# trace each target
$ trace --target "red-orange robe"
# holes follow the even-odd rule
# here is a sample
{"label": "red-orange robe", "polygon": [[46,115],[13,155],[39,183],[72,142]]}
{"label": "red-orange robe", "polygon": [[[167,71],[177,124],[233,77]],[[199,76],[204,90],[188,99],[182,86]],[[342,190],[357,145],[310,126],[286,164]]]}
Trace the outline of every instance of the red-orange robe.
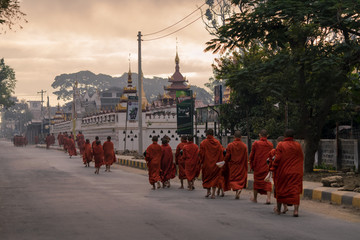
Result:
{"label": "red-orange robe", "polygon": [[178,171],[179,171],[178,175],[179,179],[186,179],[185,168],[185,164],[184,159],[182,154],[181,156],[181,151],[186,144],[188,142],[185,140],[178,144],[178,145],[176,149],[175,158],[176,163],[178,166]]}
{"label": "red-orange robe", "polygon": [[64,134],[63,137],[63,146],[65,151],[67,151],[68,147],[68,140],[69,138],[67,134]]}
{"label": "red-orange robe", "polygon": [[228,144],[226,151],[225,161],[228,165],[228,170],[229,172],[227,181],[230,189],[234,190],[240,190],[246,187],[247,181],[248,163],[248,159],[247,146],[242,142],[240,138],[236,138],[233,142]]}
{"label": "red-orange robe", "polygon": [[63,144],[63,136],[64,138],[63,134],[61,134],[59,133],[57,137],[59,146],[61,147]]}
{"label": "red-orange robe", "polygon": [[185,174],[188,181],[191,181],[198,177],[200,169],[199,153],[199,149],[197,145],[192,142],[188,142],[183,148],[183,159],[185,163]]}
{"label": "red-orange robe", "polygon": [[[220,169],[220,173],[218,182],[218,186],[216,187],[223,189],[223,191],[227,191],[231,190],[230,186],[229,185],[228,179],[229,175],[229,170],[227,162],[225,162],[225,163]],[[223,154],[226,149],[224,147],[223,149]]]}
{"label": "red-orange robe", "polygon": [[173,155],[171,147],[170,148],[169,144],[162,144],[161,147],[162,151],[161,164],[161,173],[160,171],[161,181],[163,182],[167,181],[175,177],[176,173],[176,168],[173,162]]}
{"label": "red-orange robe", "polygon": [[274,170],[273,163],[275,158],[276,150],[277,149],[272,149],[269,153],[269,158],[268,156],[269,162],[269,171],[272,171],[272,176],[274,184],[274,197],[276,197],[276,196],[277,176]]}
{"label": "red-orange robe", "polygon": [[263,137],[258,141],[256,141],[253,143],[249,159],[250,159],[250,166],[254,171],[254,184],[253,189],[258,191],[258,193],[262,194],[266,194],[267,192],[271,192],[272,188],[271,182],[265,182],[264,180],[269,172],[269,168],[267,164],[267,159],[269,155],[269,153],[273,148],[273,144],[266,139],[268,138]]}
{"label": "red-orange robe", "polygon": [[112,142],[111,141],[107,141],[103,143],[104,157],[104,164],[107,165],[112,165],[116,160],[114,149],[114,146]]}
{"label": "red-orange robe", "polygon": [[208,135],[206,139],[201,142],[200,147],[200,161],[202,165],[202,175],[203,187],[206,188],[217,187],[219,182],[220,172],[220,168],[215,163],[223,161],[223,148],[221,144],[212,135]]}
{"label": "red-orange robe", "polygon": [[77,133],[76,139],[77,145],[79,149],[81,155],[83,154],[85,141],[84,136],[84,135],[79,133],[78,135]]}
{"label": "red-orange robe", "polygon": [[93,148],[93,154],[95,162],[95,168],[100,168],[104,163],[104,152],[103,148],[101,144],[97,145],[96,144],[92,146]]}
{"label": "red-orange robe", "polygon": [[93,157],[92,150],[92,145],[91,147],[90,143],[86,143],[85,141],[83,156],[83,160],[84,164],[89,163],[91,162]]}
{"label": "red-orange robe", "polygon": [[149,181],[151,185],[161,180],[160,174],[161,166],[162,149],[161,147],[157,142],[153,142],[147,149],[145,158],[148,167]]}
{"label": "red-orange robe", "polygon": [[51,144],[51,137],[49,134],[48,137],[47,135],[45,139],[46,145],[46,149],[49,149],[49,147]]}
{"label": "red-orange robe", "polygon": [[302,149],[300,144],[291,138],[286,138],[277,145],[275,159],[273,163],[274,173],[275,171],[277,179],[276,182],[276,198],[278,203],[290,204],[299,205],[300,201],[300,194],[302,193],[303,183],[303,168],[304,158]]}
{"label": "red-orange robe", "polygon": [[55,144],[55,137],[52,133],[52,135],[50,135],[50,141],[51,139],[50,144],[53,145]]}
{"label": "red-orange robe", "polygon": [[74,140],[72,138],[70,139],[69,137],[67,141],[68,149],[69,156],[76,156],[77,154],[77,153]]}

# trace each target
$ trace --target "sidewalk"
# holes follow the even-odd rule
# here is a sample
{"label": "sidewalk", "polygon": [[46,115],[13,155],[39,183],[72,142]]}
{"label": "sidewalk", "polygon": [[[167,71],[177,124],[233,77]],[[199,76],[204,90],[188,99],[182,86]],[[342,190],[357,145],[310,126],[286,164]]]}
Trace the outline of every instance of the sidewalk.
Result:
{"label": "sidewalk", "polygon": [[[322,184],[318,182],[313,182],[303,181],[303,191],[302,198],[307,199],[328,202],[338,205],[351,206],[355,207],[360,209],[360,193],[351,192],[345,191],[338,191],[338,188],[322,187]],[[121,165],[140,169],[147,170],[147,166],[145,160],[141,159],[136,159],[132,156],[116,155],[117,160],[117,164]],[[248,180],[247,189],[253,189],[253,174],[248,172]],[[63,150],[63,149],[57,146],[50,146],[50,149]],[[37,147],[43,148],[47,147],[43,144],[38,144]]]}

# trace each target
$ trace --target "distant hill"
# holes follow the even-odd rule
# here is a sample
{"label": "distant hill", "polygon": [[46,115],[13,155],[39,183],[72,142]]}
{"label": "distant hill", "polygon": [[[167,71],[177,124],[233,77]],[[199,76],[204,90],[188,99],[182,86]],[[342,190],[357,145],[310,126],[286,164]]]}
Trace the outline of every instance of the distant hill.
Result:
{"label": "distant hill", "polygon": [[[58,99],[62,99],[68,101],[72,99],[73,89],[75,81],[77,81],[79,90],[82,94],[88,91],[90,95],[96,92],[97,89],[102,90],[106,90],[112,87],[117,87],[122,88],[128,85],[127,84],[128,74],[126,73],[119,77],[113,77],[109,75],[101,74],[95,74],[90,71],[80,71],[80,72],[68,74],[63,74],[56,76],[52,86],[55,90],[53,93],[58,96]],[[168,79],[158,77],[148,78],[145,77],[143,84],[144,90],[148,101],[150,102],[154,100],[160,94],[164,94],[164,86],[169,85]],[[202,100],[206,105],[212,103],[213,99],[212,95],[203,88],[192,85],[190,89],[195,93],[196,93],[197,99]],[[133,86],[137,86],[138,80],[138,73],[132,73]]]}

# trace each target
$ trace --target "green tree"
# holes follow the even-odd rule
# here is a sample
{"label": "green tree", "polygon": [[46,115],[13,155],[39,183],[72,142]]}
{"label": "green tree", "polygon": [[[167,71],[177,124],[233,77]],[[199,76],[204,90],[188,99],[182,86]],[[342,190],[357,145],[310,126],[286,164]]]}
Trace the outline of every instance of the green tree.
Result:
{"label": "green tree", "polygon": [[[307,0],[303,1],[293,0],[233,0],[232,2],[240,6],[242,10],[228,19],[228,23],[219,29],[217,38],[210,41],[206,50],[225,52],[230,51],[247,52],[255,46],[259,46],[264,55],[256,65],[244,65],[239,72],[239,78],[228,81],[229,86],[235,89],[241,87],[243,80],[240,76],[246,77],[246,72],[260,90],[269,89],[262,97],[274,97],[278,102],[285,101],[290,109],[294,110],[290,116],[299,137],[305,139],[305,170],[310,173],[313,169],[314,158],[326,119],[343,85],[349,81],[350,74],[359,68],[360,54],[359,32],[360,22],[360,1],[348,0]],[[276,89],[274,93],[270,90]]]}
{"label": "green tree", "polygon": [[1,59],[0,62],[0,110],[4,107],[10,107],[13,103],[10,99],[11,94],[14,93],[14,90],[16,82],[14,70],[10,67],[5,64],[4,59]]}
{"label": "green tree", "polygon": [[[8,29],[12,30],[15,25],[20,21],[24,21],[27,22],[27,20],[23,18],[27,15],[20,10],[20,1],[16,0],[0,0],[0,24],[1,28],[0,29],[0,34],[1,32],[5,32],[7,31],[4,29]],[[22,27],[23,26],[19,25],[21,29]]]}

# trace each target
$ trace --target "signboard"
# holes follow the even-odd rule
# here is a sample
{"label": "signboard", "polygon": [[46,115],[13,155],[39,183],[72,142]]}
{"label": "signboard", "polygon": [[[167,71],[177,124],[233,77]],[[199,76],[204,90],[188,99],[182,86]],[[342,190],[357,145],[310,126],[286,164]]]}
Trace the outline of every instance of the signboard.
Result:
{"label": "signboard", "polygon": [[[191,90],[189,91],[177,91],[176,94],[177,98],[179,95],[177,106],[177,133],[180,135],[192,135],[193,133],[193,119],[194,111],[193,113],[194,105],[193,100],[191,96],[192,96],[192,92]],[[182,92],[180,93],[178,95],[178,92]]]}
{"label": "signboard", "polygon": [[177,103],[180,103],[186,100],[190,100],[192,97],[192,90],[184,90],[182,91],[176,91],[176,95]]}
{"label": "signboard", "polygon": [[138,121],[139,117],[138,115],[139,111],[139,104],[137,100],[137,96],[129,96],[128,99],[129,101],[127,103],[127,120],[130,121]]}
{"label": "signboard", "polygon": [[215,106],[208,106],[210,107],[197,108],[196,111],[196,118],[197,124],[203,124],[207,122],[219,122],[218,116],[219,108]]}
{"label": "signboard", "polygon": [[217,85],[216,87],[215,85],[214,94],[214,101],[215,105],[219,105],[222,104],[223,95],[222,86],[223,85]]}

